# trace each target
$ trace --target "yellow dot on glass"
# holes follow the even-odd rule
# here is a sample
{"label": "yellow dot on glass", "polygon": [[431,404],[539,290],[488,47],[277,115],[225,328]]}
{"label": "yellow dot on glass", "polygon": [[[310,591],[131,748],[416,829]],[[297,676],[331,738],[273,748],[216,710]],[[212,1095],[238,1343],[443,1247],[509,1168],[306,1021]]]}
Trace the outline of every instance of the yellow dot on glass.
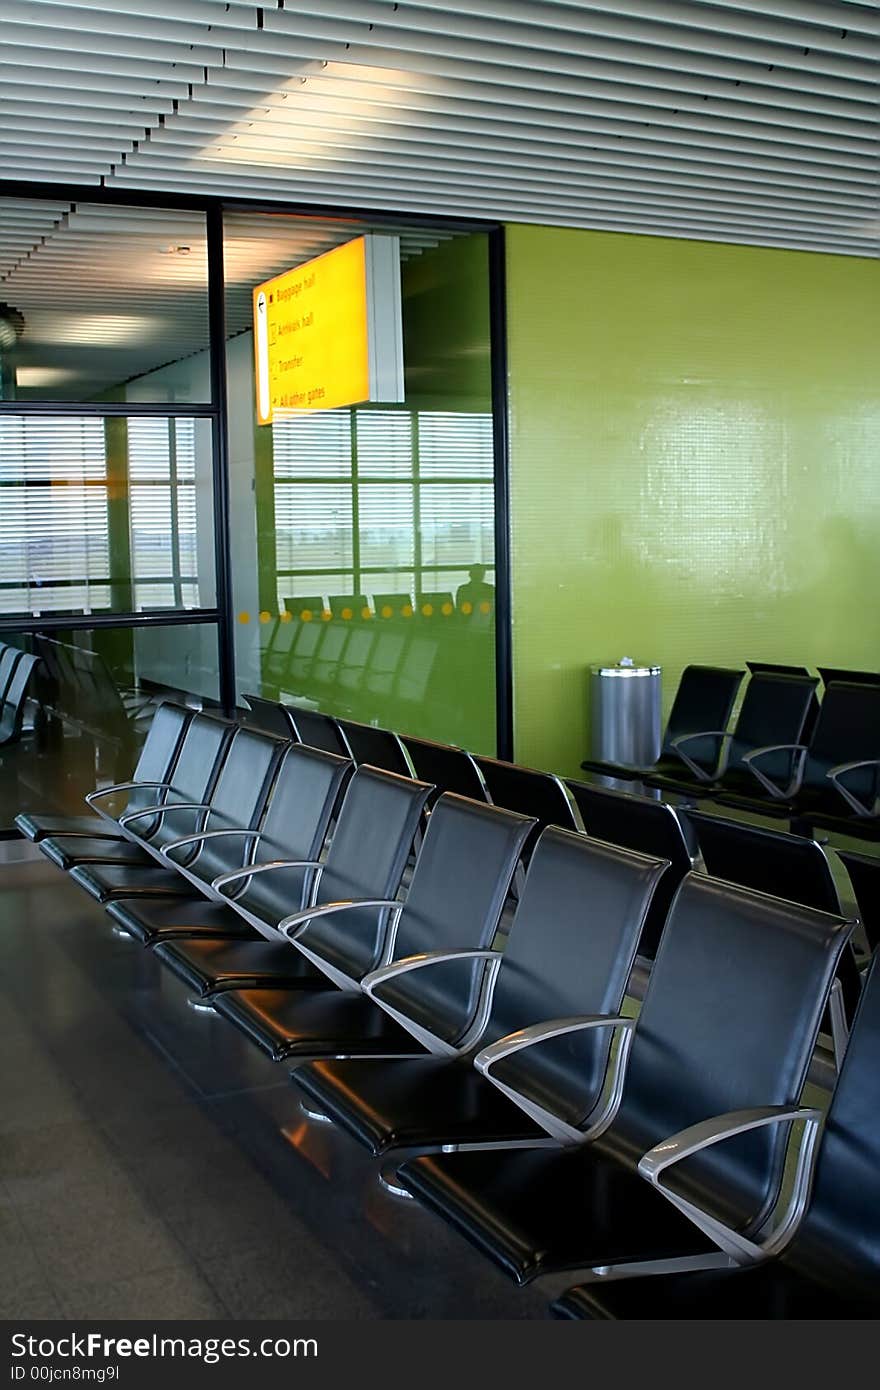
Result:
{"label": "yellow dot on glass", "polygon": [[353,615],[353,610],[349,607],[344,607],[341,612],[341,616],[344,621],[348,621],[352,619]]}
{"label": "yellow dot on glass", "polygon": [[280,614],[280,618],[281,622],[285,623],[289,623],[292,619],[292,614],[287,610],[286,610]]}
{"label": "yellow dot on glass", "polygon": [[401,613],[404,618],[410,618],[413,614],[413,606],[410,604],[406,604],[401,608]]}
{"label": "yellow dot on glass", "polygon": [[333,616],[331,609],[323,609],[321,613],[321,617],[322,621],[327,622],[331,620]]}
{"label": "yellow dot on glass", "polygon": [[444,602],[441,608],[441,613],[445,616],[450,616],[453,612],[453,606],[449,601]]}
{"label": "yellow dot on glass", "polygon": [[313,615],[311,609],[305,609],[300,612],[300,617],[303,622],[311,622]]}
{"label": "yellow dot on glass", "polygon": [[381,616],[386,619],[390,618],[392,616],[393,610],[390,605],[384,605],[381,610]]}
{"label": "yellow dot on glass", "polygon": [[259,619],[260,623],[265,624],[269,622],[271,616],[268,610],[262,610],[259,615]]}
{"label": "yellow dot on glass", "polygon": [[462,604],[462,612],[467,615],[471,614],[473,610],[472,604],[468,601],[464,601]]}
{"label": "yellow dot on glass", "polygon": [[238,614],[238,619],[241,624],[248,624],[250,620],[250,616],[249,612],[245,611]]}
{"label": "yellow dot on glass", "polygon": [[491,606],[489,602],[484,601],[479,604],[481,614],[489,614],[491,611]]}
{"label": "yellow dot on glass", "polygon": [[428,617],[432,616],[434,611],[433,605],[429,604],[423,604],[421,611],[424,617]]}
{"label": "yellow dot on glass", "polygon": [[373,615],[371,609],[365,606],[361,611],[361,615],[362,619],[367,620],[371,619]]}

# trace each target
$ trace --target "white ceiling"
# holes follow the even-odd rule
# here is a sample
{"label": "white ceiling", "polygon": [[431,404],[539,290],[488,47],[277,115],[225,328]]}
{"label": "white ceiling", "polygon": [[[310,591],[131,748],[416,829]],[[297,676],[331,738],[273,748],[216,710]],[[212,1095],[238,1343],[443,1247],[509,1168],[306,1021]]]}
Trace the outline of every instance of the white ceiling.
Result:
{"label": "white ceiling", "polygon": [[[875,256],[880,238],[880,6],[846,0],[634,0],[596,5],[585,0],[400,0],[270,0],[117,1],[99,6],[84,0],[0,0],[0,178],[275,199],[315,204],[574,225]],[[0,226],[0,278],[42,235],[41,213],[28,221],[22,208],[18,227]]]}

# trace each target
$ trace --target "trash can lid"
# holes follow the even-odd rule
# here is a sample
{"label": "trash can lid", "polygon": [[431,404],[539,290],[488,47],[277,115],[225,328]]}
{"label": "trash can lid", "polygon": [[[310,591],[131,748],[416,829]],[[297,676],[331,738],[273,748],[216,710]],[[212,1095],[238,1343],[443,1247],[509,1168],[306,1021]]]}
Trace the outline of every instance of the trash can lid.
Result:
{"label": "trash can lid", "polygon": [[611,677],[656,676],[661,674],[661,667],[657,665],[638,665],[625,658],[613,665],[592,665],[590,669],[592,673],[604,677]]}

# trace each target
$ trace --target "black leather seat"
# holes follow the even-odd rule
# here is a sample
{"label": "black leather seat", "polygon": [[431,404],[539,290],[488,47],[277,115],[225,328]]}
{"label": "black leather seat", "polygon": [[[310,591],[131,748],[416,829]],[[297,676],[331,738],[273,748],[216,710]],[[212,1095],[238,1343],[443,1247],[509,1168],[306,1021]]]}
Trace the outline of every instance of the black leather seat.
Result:
{"label": "black leather seat", "polygon": [[391,731],[345,719],[337,719],[336,723],[343,735],[356,765],[366,764],[379,767],[402,776],[412,776],[411,770],[405,752],[397,735]]}
{"label": "black leather seat", "polygon": [[[501,956],[487,1025],[477,1041],[481,1049],[525,1027],[578,1014],[619,1014],[643,924],[666,863],[591,840],[580,834],[549,828],[543,832],[534,851],[505,950]],[[543,1140],[548,1131],[489,1082],[468,1056],[433,1057],[387,1062],[365,1059],[320,1061],[297,1069],[292,1078],[316,1102],[318,1108],[378,1155],[392,1148]],[[610,1029],[597,1029],[516,1055],[497,1074],[527,1101],[574,1125],[590,1125],[600,1104],[613,1037]]]}
{"label": "black leather seat", "polygon": [[[366,924],[355,921],[367,911],[360,907],[308,921],[308,910],[300,915],[301,925],[290,924],[299,949],[344,989],[335,993],[237,991],[216,996],[215,1007],[277,1060],[288,1057],[419,1055],[426,1050],[447,1055],[466,1049],[472,1032],[482,1030],[496,955],[491,948],[513,875],[534,822],[514,813],[492,808],[446,793],[437,801],[428,825],[405,900],[384,932],[373,930],[365,944]],[[429,952],[434,968],[420,968]],[[436,953],[453,957],[441,965]]]}
{"label": "black leather seat", "polygon": [[249,707],[250,713],[245,716],[245,722],[264,731],[269,732],[280,738],[290,740],[297,737],[292,723],[287,715],[285,706],[279,702],[263,698],[251,693],[244,693],[243,698]]}
{"label": "black leather seat", "polygon": [[[640,779],[646,774],[674,774],[682,769],[682,761],[673,748],[677,739],[707,730],[726,730],[744,672],[740,670],[700,665],[689,665],[683,671],[669,715],[658,761],[649,768],[635,768],[594,759],[586,759],[580,764],[583,769],[603,775],[618,778]],[[717,740],[711,737],[697,740],[689,747],[689,755],[695,763],[713,771],[717,768],[719,749]]]}
{"label": "black leather seat", "polygon": [[561,780],[555,775],[475,754],[474,759],[493,803],[535,819],[540,826],[556,825],[566,829],[581,830],[579,820]]}
{"label": "black leather seat", "polygon": [[0,700],[0,747],[18,742],[22,737],[25,711],[32,682],[37,675],[41,660],[39,656],[26,652],[22,652],[12,671],[8,684]]}
{"label": "black leather seat", "polygon": [[579,1286],[568,1291],[553,1307],[558,1317],[593,1319],[814,1319],[877,1318],[880,1305],[880,988],[880,962],[874,958],[821,1137],[810,1206],[791,1243],[778,1258],[755,1269],[707,1272],[625,1280],[606,1286]]}
{"label": "black leather seat", "polygon": [[[768,671],[756,671],[749,679],[734,729],[730,734],[721,729],[677,736],[671,742],[671,750],[679,759],[678,769],[649,774],[643,779],[651,786],[699,798],[713,795],[720,790],[753,794],[756,781],[743,760],[752,750],[770,745],[790,745],[800,743],[813,708],[818,677],[791,675]],[[786,773],[785,755],[779,754],[775,767],[768,757],[767,774],[784,780]],[[715,746],[713,759],[703,762],[693,757],[692,750],[699,746]]]}
{"label": "black leather seat", "polygon": [[347,787],[326,858],[319,865],[317,853],[294,864],[289,856],[216,880],[218,890],[229,897],[233,909],[267,939],[263,974],[257,974],[258,950],[248,950],[243,956],[244,966],[237,972],[231,954],[225,954],[219,970],[217,950],[207,941],[164,941],[155,947],[156,956],[201,995],[225,989],[274,985],[278,980],[279,943],[289,954],[285,972],[316,986],[328,983],[328,978],[279,932],[278,924],[300,910],[316,908],[312,936],[323,943],[327,959],[359,976],[367,972],[378,958],[387,928],[388,911],[377,907],[354,907],[336,912],[350,925],[339,947],[328,905],[359,901],[386,902],[396,898],[424,805],[432,789],[424,784],[366,767],[355,771]]}
{"label": "black leather seat", "polygon": [[[253,864],[276,864],[273,872],[245,875],[229,886],[228,903],[209,902],[202,898],[169,902],[122,898],[107,904],[108,915],[123,929],[146,945],[182,937],[189,939],[259,939],[261,927],[272,939],[274,926],[294,907],[303,906],[309,871],[300,867],[279,868],[279,862],[318,861],[338,802],[352,770],[351,762],[321,751],[293,743],[285,748],[264,818],[257,833],[246,835],[247,844],[255,841]],[[241,849],[246,837],[224,837],[233,849]],[[227,872],[235,866],[234,858],[224,866]],[[238,864],[244,863],[239,851]]]}
{"label": "black leather seat", "polygon": [[402,734],[401,741],[406,750],[417,777],[434,784],[440,792],[449,791],[480,801],[488,800],[485,786],[471,754],[460,748]]}
{"label": "black leather seat", "polygon": [[668,861],[669,865],[653,897],[638,949],[642,957],[653,958],[671,903],[680,883],[692,866],[689,849],[676,812],[664,802],[567,778],[566,784],[575,800],[587,834],[594,838]]}
{"label": "black leather seat", "polygon": [[634,1034],[621,1103],[611,1127],[591,1142],[565,1151],[476,1152],[417,1157],[399,1167],[399,1180],[416,1198],[445,1218],[520,1283],[552,1270],[617,1266],[719,1253],[715,1241],[697,1225],[696,1209],[728,1228],[727,1241],[752,1234],[779,1196],[788,1127],[780,1123],[710,1145],[674,1171],[673,1195],[694,1205],[685,1213],[638,1173],[640,1160],[682,1130],[732,1112],[767,1106],[797,1107],[836,965],[853,923],[691,873],[681,886],[660,944]]}
{"label": "black leather seat", "polygon": [[[683,812],[694,827],[706,871],[712,876],[833,914],[840,914],[841,906],[830,866],[821,847],[813,841],[786,833],[692,811]],[[851,942],[841,954],[837,975],[841,1013],[834,995],[821,1027],[834,1037],[838,1052],[842,1052],[846,1033],[861,995],[861,978]]]}
{"label": "black leather seat", "polygon": [[136,843],[119,845],[116,862],[108,862],[106,845],[85,840],[64,841],[64,837],[51,838],[41,843],[43,851],[68,868],[72,879],[99,901],[140,893],[151,876],[157,894],[187,894],[186,880],[154,863],[158,848],[202,827],[220,772],[237,726],[214,715],[201,712],[193,716],[186,729],[170,788],[164,788],[153,804],[122,815],[119,822],[133,835],[140,828]]}
{"label": "black leather seat", "polygon": [[172,702],[164,702],[156,708],[130,782],[96,790],[85,797],[94,813],[77,816],[62,816],[20,813],[14,822],[24,836],[34,842],[58,835],[125,841],[127,837],[108,808],[118,798],[122,799],[121,813],[155,803],[162,788],[170,784],[184,733],[193,712]]}

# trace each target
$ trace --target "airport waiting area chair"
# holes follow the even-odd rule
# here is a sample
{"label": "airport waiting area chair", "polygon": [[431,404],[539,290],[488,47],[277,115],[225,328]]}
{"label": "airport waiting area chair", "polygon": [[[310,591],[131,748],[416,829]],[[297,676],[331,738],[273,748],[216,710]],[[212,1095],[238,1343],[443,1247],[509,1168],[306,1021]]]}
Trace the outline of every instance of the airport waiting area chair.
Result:
{"label": "airport waiting area chair", "polygon": [[[650,786],[692,797],[712,796],[721,791],[750,793],[755,784],[745,758],[759,747],[799,744],[813,708],[817,678],[760,670],[750,676],[734,729],[729,733],[723,728],[681,735],[672,739],[670,748],[679,760],[679,767],[645,775],[644,781]],[[785,777],[784,753],[777,754],[777,766],[767,766],[767,776]],[[693,750],[714,744],[715,752],[711,761],[694,757]]]}
{"label": "airport waiting area chair", "polygon": [[[779,1230],[787,1230],[788,1210],[780,1187],[789,1126],[782,1122],[742,1134],[743,1116],[768,1107],[792,1117],[797,1113],[822,1014],[851,922],[694,874],[682,884],[667,923],[637,1020],[605,1019],[603,1026],[634,1031],[620,1102],[612,1123],[593,1141],[545,1149],[427,1154],[404,1162],[397,1172],[401,1185],[466,1237],[520,1284],[558,1270],[644,1271],[672,1260],[698,1267],[761,1259],[774,1248],[773,1236],[761,1237],[769,1212],[783,1203]],[[652,1186],[639,1173],[647,1155],[661,1155],[673,1136],[697,1124],[704,1139],[672,1186]],[[511,1055],[554,1036],[597,1027],[594,1016],[545,1021],[485,1050],[483,1072],[489,1075]],[[576,1092],[563,1098],[576,1106]],[[800,1182],[792,1200],[802,1199]]]}
{"label": "airport waiting area chair", "polygon": [[279,702],[246,692],[243,696],[250,710],[244,721],[265,732],[271,733],[280,738],[289,739],[298,738],[293,722],[287,713],[287,707]]}
{"label": "airport waiting area chair", "polygon": [[493,758],[477,755],[473,757],[492,803],[534,818],[540,826],[553,825],[576,830],[581,829],[577,812],[560,778],[554,775]]}
{"label": "airport waiting area chair", "polygon": [[[291,1078],[309,1097],[309,1105],[341,1126],[378,1156],[395,1149],[543,1142],[547,1133],[533,1116],[540,1113],[553,1131],[599,1125],[607,1108],[603,1103],[605,1078],[614,1038],[611,1029],[594,1029],[553,1047],[523,1051],[498,1070],[495,1086],[473,1065],[473,1053],[548,1016],[558,1018],[584,1012],[606,1017],[619,1014],[643,925],[667,863],[551,827],[543,831],[535,848],[504,951],[499,953],[485,1024],[467,1052],[388,1061],[362,1057],[314,1062],[297,1068]],[[431,951],[421,958],[423,979],[448,969],[448,953]],[[559,1096],[568,1088],[579,1096],[576,1107],[560,1104]],[[518,1104],[508,1099],[504,1087],[515,1087]],[[467,993],[468,977],[462,974],[457,987]],[[616,1056],[619,1069],[626,1055],[626,1045]],[[394,979],[394,965],[378,979]]]}
{"label": "airport waiting area chair", "polygon": [[284,706],[293,728],[295,737],[304,744],[344,757],[350,756],[350,751],[336,720],[331,716],[315,710],[305,709],[298,706]]}
{"label": "airport waiting area chair", "polygon": [[676,741],[694,735],[688,747],[688,755],[691,762],[713,777],[718,774],[720,749],[717,736],[704,734],[706,730],[726,730],[744,674],[742,670],[700,665],[689,665],[683,671],[667,722],[659,759],[649,768],[632,768],[624,765],[587,758],[581,764],[582,769],[601,775],[625,779],[640,779],[647,775],[673,775],[682,769],[682,761],[676,751]]}
{"label": "airport waiting area chair", "polygon": [[346,719],[336,718],[336,723],[341,732],[354,763],[358,766],[364,763],[404,776],[411,776],[410,763],[400,740],[396,734],[388,730]]}
{"label": "airport waiting area chair", "polygon": [[[712,1319],[876,1319],[880,1305],[880,975],[880,963],[875,955],[822,1131],[807,1214],[779,1256],[754,1266],[623,1280],[607,1286],[584,1284],[570,1289],[553,1306],[557,1317],[573,1319]],[[699,1132],[681,1135],[668,1146],[663,1157],[644,1164],[643,1172],[658,1186],[665,1163],[693,1153],[710,1134]],[[761,1125],[785,1127],[785,1112],[761,1109],[742,1119],[743,1132],[759,1136]]]}
{"label": "airport waiting area chair", "polygon": [[870,948],[873,952],[880,944],[880,859],[853,851],[840,849],[836,852],[847,872],[859,911],[861,922]]}
{"label": "airport waiting area chair", "polygon": [[417,777],[434,784],[441,792],[450,791],[477,801],[488,800],[486,785],[472,755],[461,748],[403,734],[401,740]]}

